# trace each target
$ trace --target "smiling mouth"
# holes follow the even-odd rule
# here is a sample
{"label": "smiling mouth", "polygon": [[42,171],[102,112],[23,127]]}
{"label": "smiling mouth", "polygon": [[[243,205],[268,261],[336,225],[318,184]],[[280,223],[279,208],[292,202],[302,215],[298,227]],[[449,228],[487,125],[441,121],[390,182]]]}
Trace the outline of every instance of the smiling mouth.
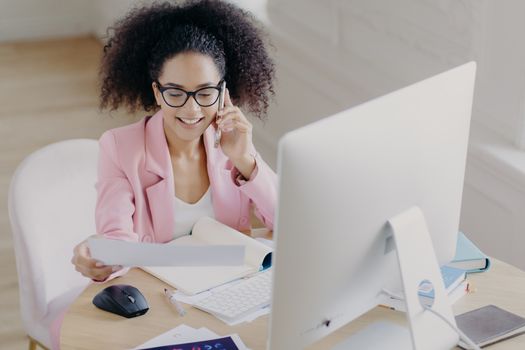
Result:
{"label": "smiling mouth", "polygon": [[200,118],[192,118],[190,119],[177,117],[175,118],[177,119],[183,123],[187,125],[194,125],[200,123],[203,119],[204,121],[204,117]]}

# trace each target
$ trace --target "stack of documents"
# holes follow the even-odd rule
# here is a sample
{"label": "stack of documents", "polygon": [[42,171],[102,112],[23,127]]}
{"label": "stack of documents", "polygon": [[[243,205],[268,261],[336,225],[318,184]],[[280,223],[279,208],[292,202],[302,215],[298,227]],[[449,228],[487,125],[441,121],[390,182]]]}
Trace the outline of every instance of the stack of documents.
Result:
{"label": "stack of documents", "polygon": [[208,349],[221,349],[244,350],[249,350],[244,344],[238,335],[234,334],[222,337],[206,328],[195,329],[186,325],[182,324],[138,346],[133,350],[171,350],[175,348],[179,350]]}

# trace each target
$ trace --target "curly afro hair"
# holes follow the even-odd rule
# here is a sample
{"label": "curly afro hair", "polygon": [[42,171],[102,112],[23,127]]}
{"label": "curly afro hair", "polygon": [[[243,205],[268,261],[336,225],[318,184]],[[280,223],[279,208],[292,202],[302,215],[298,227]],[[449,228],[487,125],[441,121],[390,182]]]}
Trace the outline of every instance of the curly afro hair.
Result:
{"label": "curly afro hair", "polygon": [[233,101],[263,120],[266,116],[270,96],[274,96],[273,83],[275,72],[274,64],[266,50],[263,32],[252,15],[232,4],[217,0],[190,0],[180,4],[168,2],[157,2],[149,6],[136,8],[121,20],[117,21],[105,46],[100,70],[101,86],[100,107],[115,110],[123,104],[132,113],[138,110],[153,111],[158,109],[151,86],[151,82],[158,79],[165,61],[182,52],[196,52],[210,56],[228,84],[228,88]]}

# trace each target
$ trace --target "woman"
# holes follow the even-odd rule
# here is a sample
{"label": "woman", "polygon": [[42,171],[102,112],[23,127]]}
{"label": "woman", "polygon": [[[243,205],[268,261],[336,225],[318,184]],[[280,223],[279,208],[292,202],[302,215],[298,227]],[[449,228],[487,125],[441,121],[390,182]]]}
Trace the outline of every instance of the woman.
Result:
{"label": "woman", "polygon": [[[102,84],[101,107],[115,109],[124,105],[132,112],[140,109],[157,112],[136,123],[105,132],[100,139],[96,218],[97,232],[105,237],[133,241],[165,243],[190,232],[192,226],[201,216],[209,216],[238,230],[250,229],[249,216],[250,206],[254,204],[256,214],[268,228],[272,230],[277,192],[277,177],[257,153],[252,143],[252,126],[237,105],[243,106],[260,118],[265,115],[273,85],[274,66],[266,51],[261,35],[251,16],[234,5],[218,1],[188,1],[181,5],[166,3],[136,9],[116,24],[115,30],[104,49],[101,71]],[[105,266],[90,257],[86,241],[75,247],[72,262],[80,273],[96,281],[105,281],[126,272],[119,266]],[[218,110],[220,87],[224,80],[226,84],[224,109]],[[60,323],[58,319],[52,332],[56,345]],[[223,133],[217,148],[214,144],[217,130]]]}

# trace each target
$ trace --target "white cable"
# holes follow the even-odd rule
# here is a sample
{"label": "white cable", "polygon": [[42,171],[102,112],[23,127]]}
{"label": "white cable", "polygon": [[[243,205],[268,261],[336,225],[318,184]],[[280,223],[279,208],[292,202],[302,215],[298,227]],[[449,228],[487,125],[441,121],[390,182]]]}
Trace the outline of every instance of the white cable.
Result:
{"label": "white cable", "polygon": [[[476,344],[463,332],[452,323],[445,317],[441,314],[434,310],[430,307],[426,305],[421,304],[424,309],[431,312],[449,325],[460,337],[460,339],[464,341],[471,349],[476,350],[481,350],[481,348]],[[403,297],[386,289],[382,288],[382,292],[387,295],[394,299],[404,301]]]}
{"label": "white cable", "polygon": [[440,318],[448,324],[451,328],[455,330],[463,341],[470,347],[475,350],[481,350],[479,346],[476,344],[465,334],[458,328],[451,323],[448,319],[441,314],[434,310],[428,306],[424,305],[422,305],[424,309],[429,311]]}

